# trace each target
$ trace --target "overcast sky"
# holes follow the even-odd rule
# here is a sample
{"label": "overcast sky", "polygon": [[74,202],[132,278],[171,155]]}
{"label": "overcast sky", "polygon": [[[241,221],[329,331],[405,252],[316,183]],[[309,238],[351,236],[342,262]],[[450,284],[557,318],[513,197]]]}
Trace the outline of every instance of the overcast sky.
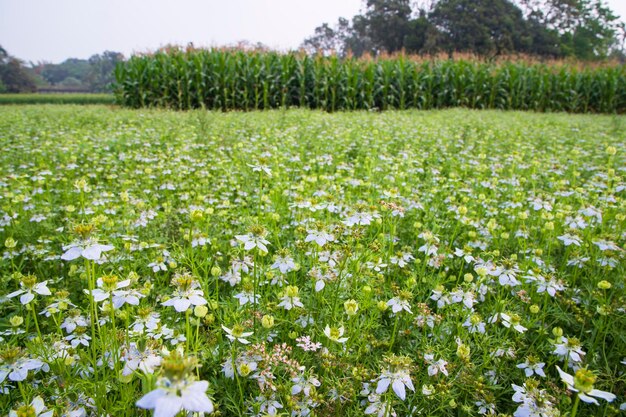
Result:
{"label": "overcast sky", "polygon": [[[216,46],[235,43],[244,39],[253,43],[261,42],[275,49],[297,48],[306,36],[310,36],[316,27],[324,22],[335,23],[339,17],[351,18],[360,11],[362,0],[0,0],[0,43],[10,54],[27,61],[39,61],[60,62],[69,57],[84,58],[107,50],[123,52],[127,57],[134,51],[153,50],[168,43],[185,45],[191,41],[196,46]],[[607,0],[608,5],[620,16],[626,18],[626,0]]]}

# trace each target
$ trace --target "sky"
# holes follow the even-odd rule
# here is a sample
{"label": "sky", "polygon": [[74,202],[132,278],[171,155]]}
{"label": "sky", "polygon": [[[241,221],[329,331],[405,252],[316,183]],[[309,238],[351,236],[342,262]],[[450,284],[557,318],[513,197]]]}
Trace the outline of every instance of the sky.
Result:
{"label": "sky", "polygon": [[[134,52],[152,51],[168,44],[187,45],[190,41],[197,47],[232,45],[240,41],[260,42],[274,49],[286,50],[297,48],[305,38],[313,34],[315,28],[325,22],[335,23],[339,17],[350,18],[361,11],[362,0],[0,0],[0,45],[12,55],[29,62],[43,61],[57,63],[70,57],[84,59],[107,50],[121,52],[128,57]],[[607,0],[608,6],[626,22],[626,0]]]}

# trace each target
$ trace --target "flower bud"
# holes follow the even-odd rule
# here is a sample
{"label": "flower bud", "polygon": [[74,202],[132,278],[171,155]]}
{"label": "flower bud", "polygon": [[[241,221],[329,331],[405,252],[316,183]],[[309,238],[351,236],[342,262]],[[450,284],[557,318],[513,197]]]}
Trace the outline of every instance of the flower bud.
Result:
{"label": "flower bud", "polygon": [[269,329],[273,327],[275,323],[275,318],[271,315],[264,315],[262,318],[261,322],[262,326],[266,329]]}
{"label": "flower bud", "polygon": [[205,317],[207,315],[208,311],[208,307],[205,305],[196,305],[194,308],[193,312],[196,317],[201,318]]}

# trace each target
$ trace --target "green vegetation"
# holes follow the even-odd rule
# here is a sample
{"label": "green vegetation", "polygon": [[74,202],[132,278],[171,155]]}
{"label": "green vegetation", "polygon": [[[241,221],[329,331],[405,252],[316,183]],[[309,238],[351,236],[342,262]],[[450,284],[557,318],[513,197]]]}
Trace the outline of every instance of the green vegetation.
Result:
{"label": "green vegetation", "polygon": [[111,94],[70,93],[52,93],[48,94],[38,93],[29,94],[22,93],[18,94],[0,94],[0,105],[13,104],[100,104],[115,104],[115,96]]}
{"label": "green vegetation", "polygon": [[0,46],[0,93],[10,93],[33,92],[36,88],[34,79],[24,66],[22,61],[14,57],[10,56],[6,50]]}
{"label": "green vegetation", "polygon": [[575,65],[516,62],[487,63],[474,60],[421,60],[403,56],[371,60],[365,59],[313,56],[298,53],[248,52],[237,50],[187,50],[172,49],[149,55],[135,56],[116,69],[118,102],[129,107],[165,107],[175,109],[199,108],[229,110],[267,109],[293,106],[330,111],[368,109],[433,109],[459,106],[481,109],[616,113],[626,112],[626,66],[610,65],[583,68]]}
{"label": "green vegetation", "polygon": [[626,141],[623,116],[550,114],[466,110],[326,113],[303,110],[236,112],[133,110],[101,106],[10,106],[0,111],[0,200],[0,416],[149,416],[176,417],[193,411],[224,416],[477,416],[481,415],[616,416],[626,407],[626,261]]}
{"label": "green vegetation", "polygon": [[86,60],[82,59],[70,58],[59,64],[45,63],[41,63],[32,66],[31,70],[39,80],[39,88],[67,90],[78,89],[85,91],[102,93],[112,91],[112,84],[114,81],[114,72],[116,64],[124,61],[124,57],[120,52],[106,51],[101,54],[95,54]]}
{"label": "green vegetation", "polygon": [[[22,60],[9,55],[7,51],[0,46],[0,93],[31,93],[37,91],[87,93],[111,93],[114,79],[114,70],[118,62],[122,62],[124,58],[121,53],[106,51],[102,54],[93,55],[87,60],[70,58],[59,64],[55,64],[43,62],[36,64],[31,63],[27,66]],[[95,101],[93,103],[103,103]]]}
{"label": "green vegetation", "polygon": [[568,57],[586,61],[593,60],[605,60],[608,56],[625,61],[624,37],[626,33],[624,25],[602,0],[448,0],[421,1],[400,0],[364,0],[363,12],[350,19],[340,18],[335,26],[325,23],[315,29],[315,34],[305,40],[302,46],[311,52],[334,53],[344,56],[350,53],[355,55],[389,53],[404,51],[410,54],[428,54],[462,52],[491,58],[504,55],[517,54],[554,58]]}

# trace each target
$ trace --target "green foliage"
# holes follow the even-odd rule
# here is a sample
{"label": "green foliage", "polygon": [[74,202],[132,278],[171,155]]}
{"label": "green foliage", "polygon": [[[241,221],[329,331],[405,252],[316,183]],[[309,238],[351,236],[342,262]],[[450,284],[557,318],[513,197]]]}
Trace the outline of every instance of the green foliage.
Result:
{"label": "green foliage", "polygon": [[428,5],[424,2],[410,2],[406,0],[366,0],[364,4],[364,11],[349,20],[341,17],[334,28],[325,23],[316,29],[314,35],[304,41],[302,46],[309,51],[329,53],[333,51],[345,56],[349,53],[359,56],[365,53],[375,54],[403,51],[410,53],[465,52],[486,56],[506,54],[523,54],[553,58],[574,57],[584,60],[601,60],[611,56],[625,56],[618,39],[625,33],[624,25],[601,0],[434,0]]}
{"label": "green foliage", "polygon": [[22,61],[9,55],[6,50],[0,46],[0,92],[17,93],[35,91],[35,82],[24,66]]}
{"label": "green foliage", "polygon": [[59,64],[43,63],[34,67],[33,71],[52,86],[62,86],[81,87],[84,91],[97,92],[110,92],[114,77],[115,66],[124,60],[123,56],[120,52],[106,51],[104,53],[91,56],[88,60],[72,58],[67,59]]}
{"label": "green foliage", "polygon": [[197,108],[224,110],[244,110],[282,108],[295,106],[330,111],[364,109],[428,109],[460,106],[481,109],[619,113],[626,111],[626,70],[623,66],[587,68],[564,65],[531,64],[522,62],[491,63],[465,60],[445,60],[417,61],[405,56],[378,60],[341,59],[336,56],[309,56],[297,53],[247,52],[236,50],[197,50],[191,51],[171,50],[144,56],[134,56],[127,62],[118,66],[116,71],[118,103],[131,107],[164,107],[183,110]]}
{"label": "green foliage", "polygon": [[526,23],[523,18],[521,10],[507,0],[441,0],[436,5],[430,15],[430,20],[439,30],[442,36],[441,47],[447,51],[467,51],[486,56],[506,54],[515,52],[532,53],[532,40],[529,36]]}
{"label": "green foliage", "polygon": [[87,60],[73,58],[69,58],[59,64],[43,64],[38,71],[44,80],[45,80],[52,85],[62,84],[67,78],[73,78],[83,82],[86,80],[86,76],[89,71],[90,66]]}
{"label": "green foliage", "polygon": [[115,97],[111,94],[94,94],[82,93],[78,94],[72,93],[46,94],[4,94],[0,95],[0,105],[17,104],[75,104],[79,105],[92,104],[115,104]]}

